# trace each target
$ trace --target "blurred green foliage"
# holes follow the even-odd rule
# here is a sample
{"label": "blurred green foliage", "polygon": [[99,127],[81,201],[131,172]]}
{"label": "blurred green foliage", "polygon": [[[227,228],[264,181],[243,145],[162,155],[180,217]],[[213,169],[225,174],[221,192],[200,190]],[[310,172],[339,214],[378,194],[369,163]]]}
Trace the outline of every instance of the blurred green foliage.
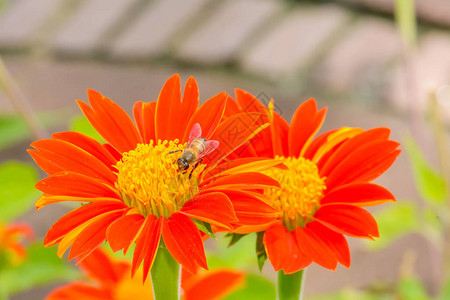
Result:
{"label": "blurred green foliage", "polygon": [[9,222],[24,214],[31,209],[39,194],[39,192],[34,187],[38,177],[36,170],[31,165],[17,161],[9,161],[4,163],[0,164],[0,220]]}
{"label": "blurred green foliage", "polygon": [[417,190],[422,199],[430,205],[441,205],[446,202],[447,194],[447,188],[444,176],[441,174],[427,162],[416,142],[410,137],[406,139],[404,144],[407,150],[409,156],[410,164],[412,168]]}
{"label": "blurred green foliage", "polygon": [[0,273],[0,279],[2,286],[10,295],[33,288],[34,287],[52,283],[73,280],[78,277],[80,272],[71,267],[57,256],[55,247],[47,248],[48,247],[43,247],[42,242],[38,242],[27,248],[27,258],[24,263],[18,266],[10,266],[3,269]]}
{"label": "blurred green foliage", "polygon": [[385,207],[377,212],[377,216],[376,218],[379,225],[380,238],[375,241],[368,241],[368,245],[375,250],[380,250],[390,245],[394,241],[404,235],[418,229],[418,218],[417,207],[411,202],[403,202]]}
{"label": "blurred green foliage", "polygon": [[84,115],[80,115],[75,117],[71,120],[69,127],[69,130],[79,132],[87,135],[93,138],[102,143],[106,142],[104,140],[98,132],[92,126]]}
{"label": "blurred green foliage", "polygon": [[0,116],[0,151],[5,149],[26,139],[30,137],[31,135],[28,130],[26,126],[21,119],[15,116],[9,115]]}

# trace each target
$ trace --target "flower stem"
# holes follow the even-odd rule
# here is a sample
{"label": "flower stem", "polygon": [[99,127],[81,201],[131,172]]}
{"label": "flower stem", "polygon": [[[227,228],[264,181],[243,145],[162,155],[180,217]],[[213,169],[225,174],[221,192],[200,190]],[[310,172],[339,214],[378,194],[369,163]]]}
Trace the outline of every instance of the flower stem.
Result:
{"label": "flower stem", "polygon": [[180,272],[180,266],[176,260],[172,256],[165,246],[161,245],[158,250],[151,271],[151,276],[153,288],[154,296],[154,300],[179,300]]}
{"label": "flower stem", "polygon": [[281,269],[278,273],[278,300],[302,300],[302,291],[304,275],[304,270],[301,270],[295,273],[291,274],[285,274]]}

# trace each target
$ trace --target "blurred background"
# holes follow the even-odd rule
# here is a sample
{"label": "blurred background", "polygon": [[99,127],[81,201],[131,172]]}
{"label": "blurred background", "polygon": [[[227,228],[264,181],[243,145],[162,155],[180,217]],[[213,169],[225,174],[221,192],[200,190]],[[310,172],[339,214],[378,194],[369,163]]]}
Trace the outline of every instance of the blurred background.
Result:
{"label": "blurred background", "polygon": [[[39,194],[31,188],[40,175],[25,150],[31,141],[53,132],[74,129],[83,131],[86,126],[74,99],[87,100],[86,88],[95,89],[118,103],[130,113],[134,101],[155,101],[165,81],[174,73],[180,73],[183,81],[193,74],[199,85],[201,102],[224,90],[234,95],[233,87],[250,91],[266,104],[274,98],[278,112],[289,121],[300,102],[315,97],[320,106],[329,106],[328,115],[322,131],[343,126],[367,128],[382,126],[391,127],[393,138],[405,144],[406,149],[391,169],[377,181],[392,191],[399,201],[372,210],[380,223],[381,239],[375,242],[349,240],[352,253],[351,269],[340,267],[335,273],[316,266],[308,268],[305,293],[306,299],[397,299],[426,299],[440,294],[446,273],[445,260],[448,204],[445,123],[450,114],[450,0],[339,0],[333,1],[229,0],[2,0],[0,16],[0,52],[5,68],[1,68],[0,118],[0,205],[17,201],[17,208],[0,215],[4,221],[25,221],[31,224],[39,241],[53,223],[70,208],[55,204],[36,212],[32,204]],[[36,280],[15,289],[13,299],[41,299],[52,288],[76,275],[71,271],[58,269],[62,277],[49,271],[47,280]],[[274,275],[267,264],[263,273],[270,282]],[[405,293],[414,288],[415,298],[408,298]],[[39,278],[42,273],[36,268],[30,270]]]}

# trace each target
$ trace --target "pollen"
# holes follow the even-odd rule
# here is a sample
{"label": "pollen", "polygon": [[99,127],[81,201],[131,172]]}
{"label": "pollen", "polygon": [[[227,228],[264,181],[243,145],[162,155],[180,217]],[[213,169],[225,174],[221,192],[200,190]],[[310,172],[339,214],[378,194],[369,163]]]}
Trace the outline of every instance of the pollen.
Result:
{"label": "pollen", "polygon": [[305,158],[283,157],[277,157],[275,158],[283,162],[287,169],[273,168],[264,172],[267,175],[277,180],[280,184],[280,188],[272,188],[265,191],[271,206],[283,213],[283,223],[289,230],[293,230],[299,226],[304,227],[311,219],[315,212],[319,207],[319,201],[323,196],[323,192],[326,188],[324,183],[325,177],[320,177],[315,163]]}
{"label": "pollen", "polygon": [[198,178],[204,167],[201,165],[193,171],[191,178],[189,176],[192,166],[184,174],[179,171],[176,162],[181,156],[185,146],[178,143],[178,140],[170,141],[159,141],[155,144],[152,140],[149,144],[138,144],[134,150],[124,153],[122,159],[116,164],[117,174],[117,179],[115,186],[122,198],[125,204],[131,207],[136,207],[142,215],[146,216],[150,214],[167,217],[181,208],[185,202],[192,198],[198,191]]}

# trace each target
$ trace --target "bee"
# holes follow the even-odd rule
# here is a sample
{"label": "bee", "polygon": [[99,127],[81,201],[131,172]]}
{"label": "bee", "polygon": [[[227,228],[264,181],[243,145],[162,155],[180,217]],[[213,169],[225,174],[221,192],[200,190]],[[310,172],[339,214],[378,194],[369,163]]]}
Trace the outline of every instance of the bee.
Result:
{"label": "bee", "polygon": [[176,162],[178,166],[179,171],[185,174],[190,166],[193,166],[191,171],[189,175],[189,180],[191,177],[193,172],[203,160],[203,156],[204,157],[215,150],[219,146],[219,141],[215,140],[208,140],[200,135],[202,135],[202,130],[200,124],[196,122],[192,128],[189,137],[188,142],[184,150],[178,150],[170,151],[169,154],[183,151],[180,158],[178,158]]}

